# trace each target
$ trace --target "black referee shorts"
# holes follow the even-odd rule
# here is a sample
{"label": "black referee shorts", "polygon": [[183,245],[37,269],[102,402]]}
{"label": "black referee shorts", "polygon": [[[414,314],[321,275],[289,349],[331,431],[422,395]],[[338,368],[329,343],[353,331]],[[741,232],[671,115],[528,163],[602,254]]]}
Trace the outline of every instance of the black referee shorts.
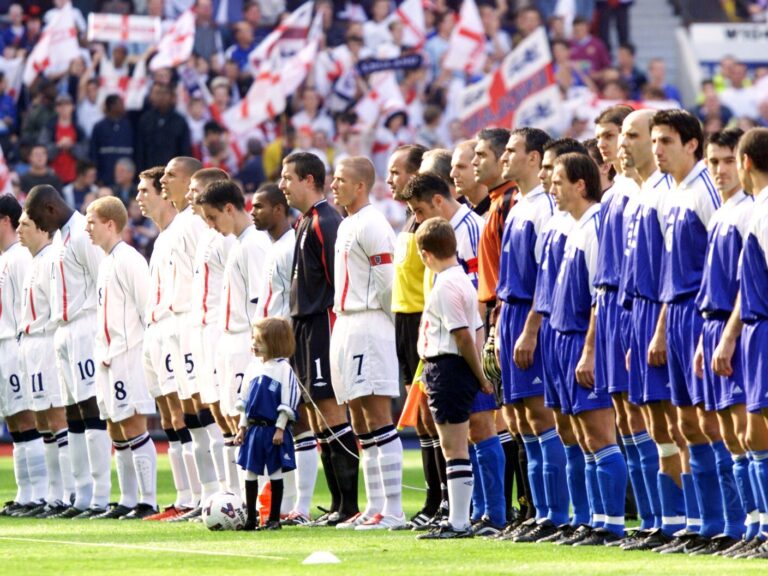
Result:
{"label": "black referee shorts", "polygon": [[329,356],[331,337],[331,331],[334,317],[332,312],[291,319],[296,342],[296,350],[293,358],[292,365],[298,379],[302,386],[302,396],[306,402],[310,399],[317,401],[335,397],[331,381],[331,376]]}
{"label": "black referee shorts", "polygon": [[436,424],[458,424],[468,421],[475,397],[479,389],[479,384],[466,361],[460,355],[447,354],[431,358],[425,359],[422,377],[428,397],[428,404]]}
{"label": "black referee shorts", "polygon": [[400,371],[400,377],[405,385],[409,385],[413,382],[419,361],[419,356],[417,350],[421,312],[415,313],[395,313],[396,350]]}

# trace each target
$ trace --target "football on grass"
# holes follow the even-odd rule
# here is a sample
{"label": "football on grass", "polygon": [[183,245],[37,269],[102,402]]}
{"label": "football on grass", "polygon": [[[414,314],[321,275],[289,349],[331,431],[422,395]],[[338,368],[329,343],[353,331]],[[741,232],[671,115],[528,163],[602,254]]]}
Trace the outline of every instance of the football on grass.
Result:
{"label": "football on grass", "polygon": [[205,503],[203,507],[203,520],[206,527],[210,530],[216,531],[227,530],[238,530],[242,528],[246,520],[246,512],[241,498],[235,494],[228,492],[217,492],[210,497]]}

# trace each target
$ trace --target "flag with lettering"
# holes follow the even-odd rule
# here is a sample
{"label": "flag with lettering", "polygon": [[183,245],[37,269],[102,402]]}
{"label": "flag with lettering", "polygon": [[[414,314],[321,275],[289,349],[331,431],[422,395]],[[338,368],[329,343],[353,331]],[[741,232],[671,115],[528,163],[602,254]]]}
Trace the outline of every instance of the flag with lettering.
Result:
{"label": "flag with lettering", "polygon": [[539,28],[522,41],[502,62],[498,69],[478,82],[467,87],[461,95],[460,108],[460,118],[467,133],[474,134],[485,127],[500,127],[509,128],[523,125],[521,121],[532,122],[526,125],[537,127],[548,125],[557,114],[558,98],[554,90],[545,90],[555,85],[549,42],[544,28]]}

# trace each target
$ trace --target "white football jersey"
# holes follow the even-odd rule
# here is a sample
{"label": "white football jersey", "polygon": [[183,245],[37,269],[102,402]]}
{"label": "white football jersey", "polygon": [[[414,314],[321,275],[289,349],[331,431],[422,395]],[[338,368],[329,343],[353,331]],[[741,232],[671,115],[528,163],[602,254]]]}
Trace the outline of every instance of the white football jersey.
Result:
{"label": "white football jersey", "polygon": [[267,274],[259,298],[259,317],[281,317],[286,319],[290,317],[290,297],[291,277],[296,238],[294,228],[289,228],[279,239],[273,242],[267,258]]}
{"label": "white football jersey", "polygon": [[173,241],[173,232],[171,228],[173,221],[167,228],[159,233],[155,241],[149,263],[149,276],[150,274],[147,302],[147,310],[145,316],[148,325],[156,323],[171,314],[171,307],[173,291],[173,279],[171,261],[171,245]]}
{"label": "white football jersey", "polygon": [[191,310],[193,326],[204,326],[218,321],[218,313],[221,300],[221,292],[223,281],[223,276],[228,254],[232,246],[237,242],[233,236],[224,236],[209,227],[198,241],[194,264],[194,282],[192,292],[192,305]]}
{"label": "white football jersey", "polygon": [[237,241],[230,250],[225,267],[220,313],[221,329],[230,333],[249,331],[252,324],[258,316],[258,304],[259,294],[266,271],[265,265],[270,248],[268,233],[256,230],[255,226],[250,225],[237,237]]}
{"label": "white football jersey", "polygon": [[460,354],[452,331],[467,327],[474,336],[474,332],[484,326],[478,310],[477,301],[477,292],[462,267],[458,264],[439,273],[427,299],[420,323],[418,342],[418,353],[421,358],[430,358],[445,354]]}
{"label": "white football jersey", "polygon": [[202,219],[193,212],[191,206],[187,206],[183,211],[179,212],[167,230],[173,230],[174,239],[171,245],[171,263],[173,278],[173,291],[171,305],[172,312],[178,314],[190,311],[192,307],[192,289],[194,278],[194,263],[198,241],[203,237],[208,227]]}
{"label": "white football jersey", "polygon": [[109,360],[142,343],[144,332],[144,315],[146,310],[149,285],[149,270],[145,258],[131,246],[121,241],[113,247],[100,266],[97,284],[98,299],[95,356],[98,361]]}
{"label": "white football jersey", "polygon": [[389,314],[391,310],[391,297],[394,274],[393,258],[395,242],[395,235],[385,216],[369,204],[354,214],[344,219],[339,226],[335,246],[334,271],[334,311],[338,314],[368,310],[382,309]]}
{"label": "white football jersey", "polygon": [[6,249],[0,256],[0,339],[16,338],[22,328],[22,306],[24,278],[31,264],[32,257],[28,250],[17,241]]}
{"label": "white football jersey", "polygon": [[53,334],[56,329],[56,324],[51,315],[51,278],[53,263],[53,252],[52,245],[48,244],[40,249],[33,257],[24,279],[23,290],[22,315],[21,329],[26,335],[43,334]]}
{"label": "white football jersey", "polygon": [[84,313],[96,310],[96,283],[99,267],[104,255],[103,251],[92,243],[86,231],[86,217],[78,212],[74,212],[68,222],[54,234],[52,245],[54,254],[52,299],[51,297],[52,317],[59,323],[67,323]]}

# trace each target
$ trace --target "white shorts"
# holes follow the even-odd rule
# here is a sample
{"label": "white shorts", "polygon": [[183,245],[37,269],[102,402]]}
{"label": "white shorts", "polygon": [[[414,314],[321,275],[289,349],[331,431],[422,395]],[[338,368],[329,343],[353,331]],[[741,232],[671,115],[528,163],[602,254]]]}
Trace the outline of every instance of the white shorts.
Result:
{"label": "white shorts", "polygon": [[191,314],[187,312],[170,317],[172,321],[165,323],[164,348],[171,354],[171,365],[173,369],[178,394],[180,399],[189,400],[194,394],[198,393],[196,375],[196,362],[191,347]]}
{"label": "white shorts", "polygon": [[88,312],[65,324],[61,324],[57,329],[54,336],[54,346],[62,400],[67,406],[82,402],[96,396],[95,374],[96,370],[93,354],[93,348],[97,323],[95,312]]}
{"label": "white shorts", "polygon": [[174,374],[171,363],[171,357],[165,345],[165,324],[173,325],[172,317],[168,317],[155,324],[150,324],[145,331],[142,348],[142,356],[144,372],[148,390],[152,397],[156,398],[177,392]]}
{"label": "white shorts", "polygon": [[55,357],[54,340],[54,334],[36,334],[23,336],[20,345],[20,356],[23,368],[25,386],[29,387],[31,398],[31,409],[35,411],[43,411],[53,408],[59,408],[64,406],[61,388],[55,363],[50,360]]}
{"label": "white shorts", "polygon": [[229,416],[239,416],[236,404],[244,379],[246,371],[253,358],[251,350],[251,335],[249,331],[238,333],[222,333],[219,349],[223,362],[223,371],[220,390],[220,407],[222,414]]}
{"label": "white shorts", "polygon": [[200,395],[201,403],[208,404],[219,402],[220,398],[220,376],[223,372],[224,367],[222,358],[217,354],[219,342],[223,334],[218,325],[197,326],[191,329],[191,343],[193,357],[197,363],[196,378]]}
{"label": "white shorts", "polygon": [[331,379],[337,402],[341,404],[360,397],[374,395],[396,397],[400,396],[399,381],[399,372],[395,341],[395,330],[393,322],[385,312],[378,310],[337,315],[331,337],[330,354]]}
{"label": "white shorts", "polygon": [[142,360],[142,347],[138,345],[111,359],[108,367],[99,361],[96,374],[97,390],[97,398],[101,419],[119,422],[137,414],[155,414],[155,403],[148,390],[145,378]]}
{"label": "white shorts", "polygon": [[22,368],[19,361],[19,346],[15,338],[0,339],[0,415],[7,417],[12,416],[22,411],[31,410],[31,389],[26,384]]}

